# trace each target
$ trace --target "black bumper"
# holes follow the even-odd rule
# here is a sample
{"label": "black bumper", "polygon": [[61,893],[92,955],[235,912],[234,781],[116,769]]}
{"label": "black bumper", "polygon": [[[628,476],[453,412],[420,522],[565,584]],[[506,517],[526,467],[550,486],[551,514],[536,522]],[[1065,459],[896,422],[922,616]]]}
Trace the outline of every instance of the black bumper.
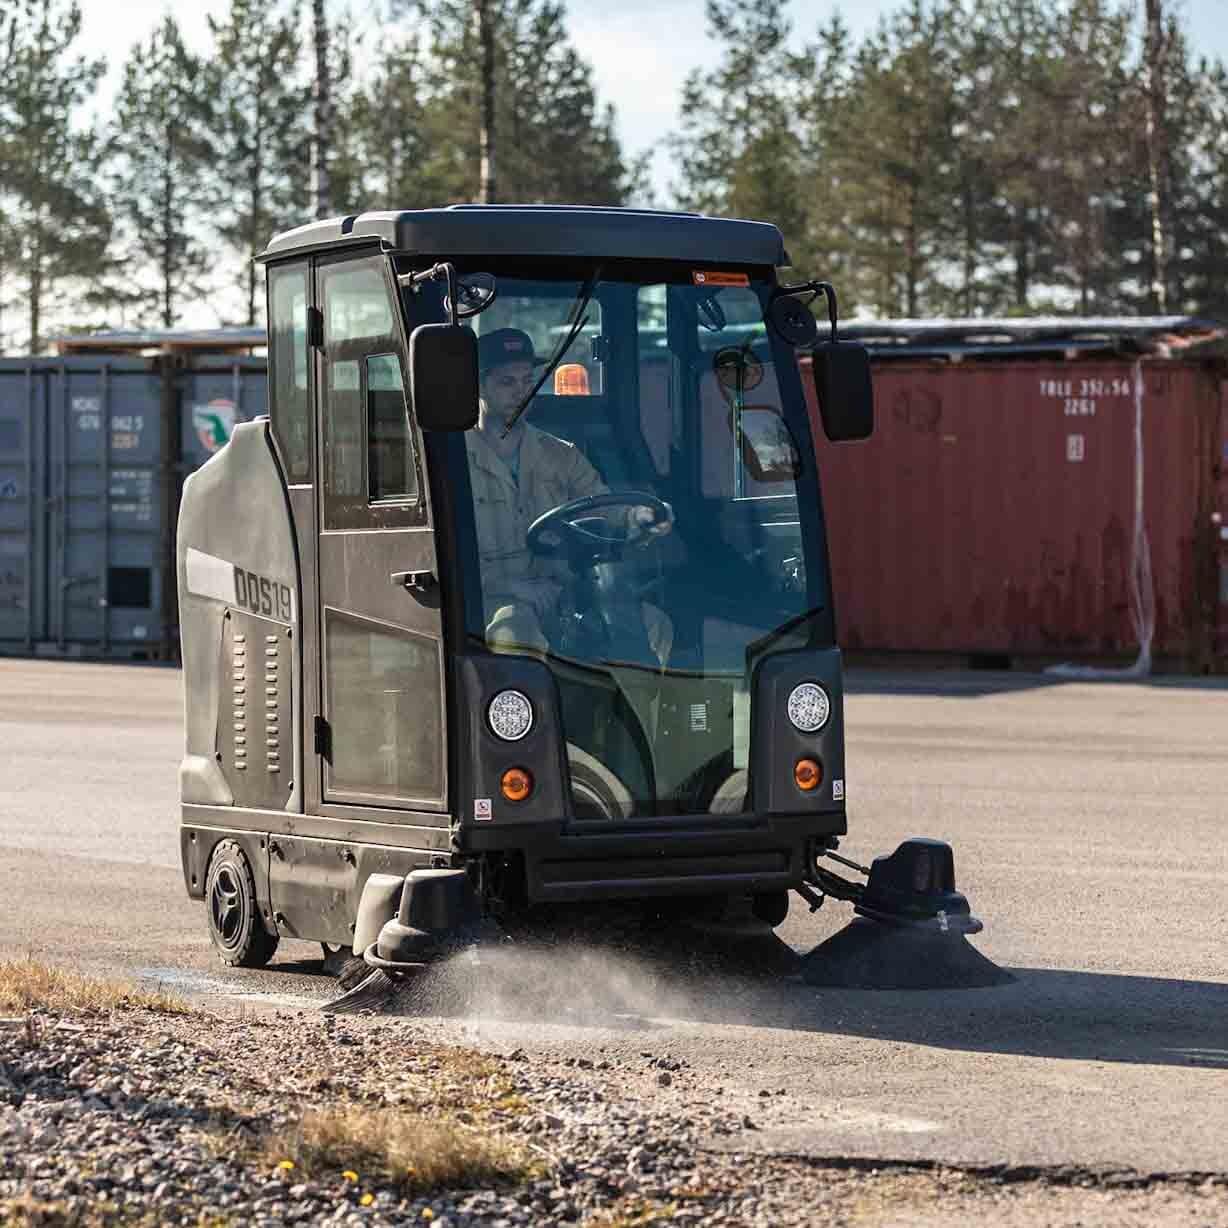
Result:
{"label": "black bumper", "polygon": [[802,882],[817,839],[846,833],[845,812],[841,809],[830,813],[716,818],[711,815],[619,821],[551,821],[487,827],[466,824],[458,834],[462,852],[472,855],[493,852],[520,853],[524,859],[526,892],[530,903],[775,891],[789,889]]}

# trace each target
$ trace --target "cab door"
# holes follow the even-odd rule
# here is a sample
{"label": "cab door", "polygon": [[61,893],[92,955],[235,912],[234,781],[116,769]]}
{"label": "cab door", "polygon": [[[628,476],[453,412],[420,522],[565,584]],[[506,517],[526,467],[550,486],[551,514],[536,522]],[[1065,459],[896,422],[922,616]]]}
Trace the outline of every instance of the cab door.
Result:
{"label": "cab door", "polygon": [[446,743],[442,633],[433,534],[419,438],[408,414],[406,346],[390,267],[382,255],[318,259],[315,269],[315,300],[321,317],[316,376],[319,430],[318,587],[321,721],[316,729],[324,802],[443,814],[447,809]]}

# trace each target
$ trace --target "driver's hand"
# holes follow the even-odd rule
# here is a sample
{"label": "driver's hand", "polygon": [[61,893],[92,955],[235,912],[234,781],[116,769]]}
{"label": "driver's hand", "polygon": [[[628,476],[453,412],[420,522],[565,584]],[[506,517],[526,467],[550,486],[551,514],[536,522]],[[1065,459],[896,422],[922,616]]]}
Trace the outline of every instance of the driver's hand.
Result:
{"label": "driver's hand", "polygon": [[667,515],[658,519],[652,509],[646,506],[636,507],[631,513],[631,523],[635,526],[637,531],[635,540],[641,544],[646,544],[653,539],[661,537],[671,532],[674,524],[674,515],[671,506],[666,502]]}

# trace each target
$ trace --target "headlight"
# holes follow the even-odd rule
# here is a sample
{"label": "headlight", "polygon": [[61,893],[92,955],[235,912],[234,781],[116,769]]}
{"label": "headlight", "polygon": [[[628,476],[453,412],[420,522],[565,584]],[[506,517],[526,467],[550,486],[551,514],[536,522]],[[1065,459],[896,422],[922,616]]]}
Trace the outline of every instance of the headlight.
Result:
{"label": "headlight", "polygon": [[489,726],[493,733],[500,738],[507,741],[518,741],[528,734],[533,725],[533,709],[530,701],[524,694],[515,690],[504,690],[495,695],[488,707],[487,717]]}
{"label": "headlight", "polygon": [[814,682],[805,682],[795,687],[788,696],[787,711],[790,720],[796,729],[805,733],[815,733],[823,728],[830,716],[830,700],[824,688]]}

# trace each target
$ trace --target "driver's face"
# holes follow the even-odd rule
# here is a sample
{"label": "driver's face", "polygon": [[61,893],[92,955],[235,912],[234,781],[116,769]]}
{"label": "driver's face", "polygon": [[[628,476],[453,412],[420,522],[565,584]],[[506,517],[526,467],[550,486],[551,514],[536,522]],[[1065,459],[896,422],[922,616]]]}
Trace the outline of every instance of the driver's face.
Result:
{"label": "driver's face", "polygon": [[526,361],[503,364],[484,374],[480,385],[483,407],[487,416],[501,422],[506,422],[532,388],[535,380],[532,364]]}

